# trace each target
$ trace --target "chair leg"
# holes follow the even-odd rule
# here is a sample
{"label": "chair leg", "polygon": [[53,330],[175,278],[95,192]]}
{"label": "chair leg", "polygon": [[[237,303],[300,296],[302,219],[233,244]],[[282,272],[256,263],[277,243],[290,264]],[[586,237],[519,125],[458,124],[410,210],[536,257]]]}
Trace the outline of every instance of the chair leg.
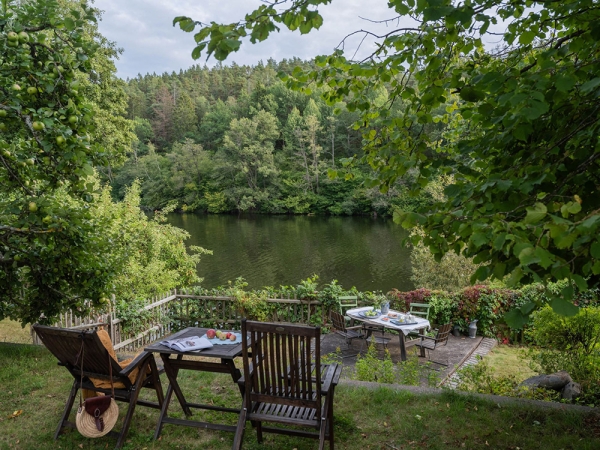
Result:
{"label": "chair leg", "polygon": [[152,383],[157,395],[158,405],[159,403],[159,409],[162,409],[163,404],[164,400],[164,393],[158,372],[158,368],[157,367],[156,362],[153,357],[150,360],[150,367],[152,375]]}
{"label": "chair leg", "polygon": [[130,392],[130,397],[129,406],[123,423],[122,428],[117,441],[116,449],[121,448],[124,442],[128,432],[135,409],[137,402],[141,389],[142,384],[146,376],[146,369],[147,365],[145,363],[144,365],[140,365],[137,378],[135,383],[133,387],[133,392]]}
{"label": "chair leg", "polygon": [[256,423],[257,441],[258,443],[262,443],[263,441],[262,427],[262,423],[261,421],[257,421]]}
{"label": "chair leg", "polygon": [[73,406],[79,386],[77,380],[74,380],[71,391],[67,400],[64,411],[55,433],[54,439],[57,440],[62,430],[68,421],[69,416]]}
{"label": "chair leg", "polygon": [[334,385],[331,389],[331,392],[328,397],[329,406],[328,417],[329,432],[329,436],[330,450],[334,450],[334,429],[333,406],[333,399],[335,387]]}
{"label": "chair leg", "polygon": [[246,399],[244,396],[242,407],[238,421],[233,443],[232,450],[241,450],[245,428],[246,422],[247,412],[246,403]]}

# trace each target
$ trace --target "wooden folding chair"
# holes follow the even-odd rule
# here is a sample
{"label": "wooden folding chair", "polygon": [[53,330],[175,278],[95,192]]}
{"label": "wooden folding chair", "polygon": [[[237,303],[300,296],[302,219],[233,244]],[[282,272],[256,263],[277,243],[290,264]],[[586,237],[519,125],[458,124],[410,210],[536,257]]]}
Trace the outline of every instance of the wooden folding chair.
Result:
{"label": "wooden folding chair", "polygon": [[[233,445],[233,449],[241,449],[246,422],[250,420],[256,428],[258,443],[263,441],[263,432],[268,432],[319,439],[319,449],[323,450],[326,439],[330,441],[330,449],[334,449],[333,422],[333,402],[334,390],[339,380],[341,369],[337,364],[320,364],[320,328],[288,324],[255,322],[244,319],[242,323],[242,337],[244,376],[239,382],[244,391],[244,397]],[[263,422],[283,424],[294,428],[286,428],[263,426]],[[300,429],[305,427],[314,428],[317,432]],[[312,359],[310,348],[314,348],[314,354]]]}
{"label": "wooden folding chair", "polygon": [[421,348],[426,350],[430,362],[444,366],[449,366],[443,363],[431,360],[431,356],[430,352],[435,350],[439,346],[446,345],[452,328],[452,324],[448,323],[440,326],[436,333],[435,337],[431,337],[423,335],[420,335],[420,341],[415,343],[415,345]]}
{"label": "wooden folding chair", "polygon": [[[109,361],[112,366],[112,379],[114,386],[115,399],[129,404],[120,432],[111,431],[107,434],[117,438],[116,448],[120,448],[124,442],[137,404],[161,410],[163,403],[164,397],[158,369],[152,353],[142,352],[129,363],[125,369],[121,367],[101,341],[96,331],[84,331],[51,327],[34,324],[34,329],[46,347],[58,360],[58,364],[64,366],[74,378],[73,384],[65,406],[64,411],[54,436],[56,440],[65,427],[75,428],[75,423],[68,420],[79,389],[83,389],[111,394],[111,387],[100,387],[111,381]],[[139,395],[142,388],[148,388],[154,390],[157,396],[157,403],[139,399]],[[84,349],[82,358],[81,356],[82,344]]]}
{"label": "wooden folding chair", "polygon": [[344,338],[349,349],[354,339],[361,339],[361,347],[359,352],[353,354],[343,355],[342,354],[342,358],[350,357],[355,356],[361,352],[363,348],[364,344],[363,338],[366,337],[361,333],[362,327],[361,325],[351,327],[347,327],[343,315],[335,311],[331,310],[329,316],[333,329],[334,333],[338,334]]}

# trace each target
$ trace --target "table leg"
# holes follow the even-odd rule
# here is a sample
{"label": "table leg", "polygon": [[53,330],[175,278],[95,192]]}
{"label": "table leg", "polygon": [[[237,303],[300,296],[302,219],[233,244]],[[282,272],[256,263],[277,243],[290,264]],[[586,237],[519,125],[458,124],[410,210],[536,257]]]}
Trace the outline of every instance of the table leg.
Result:
{"label": "table leg", "polygon": [[400,329],[398,333],[399,334],[399,338],[400,352],[401,361],[406,361],[407,359],[406,353],[405,340],[404,334]]}
{"label": "table leg", "polygon": [[[169,355],[164,355],[160,354],[163,359],[165,372],[169,380],[169,388],[172,388],[177,397],[182,408],[186,416],[191,416],[192,414],[191,410],[188,406],[182,391],[177,381],[177,377],[179,369],[177,368],[173,368],[170,363]],[[181,354],[177,356],[177,360],[183,360],[183,355]]]}

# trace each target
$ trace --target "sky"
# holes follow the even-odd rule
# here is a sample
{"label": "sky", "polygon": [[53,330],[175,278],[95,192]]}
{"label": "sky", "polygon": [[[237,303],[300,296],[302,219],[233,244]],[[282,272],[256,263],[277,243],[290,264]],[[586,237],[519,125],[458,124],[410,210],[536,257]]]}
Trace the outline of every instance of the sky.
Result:
{"label": "sky", "polygon": [[[124,79],[135,77],[139,74],[154,73],[159,74],[186,69],[195,64],[213,65],[217,62],[213,59],[207,61],[204,55],[196,62],[190,57],[194,46],[193,33],[186,33],[172,26],[173,17],[184,15],[198,21],[226,23],[238,21],[261,4],[260,0],[94,0],[94,7],[104,11],[98,29],[108,39],[124,51],[116,62],[118,76]],[[387,7],[387,0],[335,0],[331,5],[321,6],[320,11],[324,18],[322,29],[304,35],[286,30],[273,34],[264,42],[257,44],[244,43],[239,51],[229,56],[225,64],[233,62],[242,65],[254,65],[260,61],[266,62],[270,58],[277,60],[294,57],[309,59],[322,54],[330,54],[343,38],[354,31],[365,29],[381,35],[395,28],[399,24],[376,24],[371,21],[393,18],[393,12]],[[358,47],[357,57],[370,53],[374,48],[373,41],[365,40],[358,49],[362,36],[357,35],[346,42],[346,55],[351,58]]]}

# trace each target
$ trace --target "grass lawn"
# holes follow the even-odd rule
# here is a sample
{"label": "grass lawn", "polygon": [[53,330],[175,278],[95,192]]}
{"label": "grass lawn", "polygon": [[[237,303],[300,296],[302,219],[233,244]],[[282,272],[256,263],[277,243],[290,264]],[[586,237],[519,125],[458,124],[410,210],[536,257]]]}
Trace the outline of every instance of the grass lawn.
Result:
{"label": "grass lawn", "polygon": [[0,343],[6,342],[17,343],[32,343],[29,326],[22,328],[20,323],[6,319],[0,321]]}
{"label": "grass lawn", "polygon": [[[340,385],[335,395],[335,443],[337,449],[441,449],[456,448],[479,449],[600,449],[600,425],[598,415],[519,406],[499,405],[488,401],[447,392],[437,395],[418,395],[383,387],[374,390]],[[73,430],[69,430],[55,443],[52,438],[72,382],[67,370],[56,365],[55,359],[42,347],[23,345],[0,344],[0,420],[0,449],[31,449],[50,448],[73,449],[112,449],[115,441],[111,438],[86,439]],[[137,407],[125,449],[227,449],[231,447],[233,434],[171,425],[165,425],[159,441],[152,438],[159,411]],[[228,376],[182,371],[180,379],[188,400],[237,407],[241,404],[239,393]],[[316,449],[318,444],[313,440],[267,434],[263,444],[258,446],[254,432],[250,426],[246,431],[244,449]],[[235,424],[238,415],[210,412],[194,412],[195,417]],[[175,399],[169,415],[183,417],[181,410]],[[121,416],[125,413],[124,403],[120,405]]]}
{"label": "grass lawn", "polygon": [[529,360],[524,355],[526,350],[522,347],[506,345],[497,345],[485,356],[484,360],[489,365],[491,372],[498,376],[515,376],[518,381],[522,381],[537,374],[528,367]]}

